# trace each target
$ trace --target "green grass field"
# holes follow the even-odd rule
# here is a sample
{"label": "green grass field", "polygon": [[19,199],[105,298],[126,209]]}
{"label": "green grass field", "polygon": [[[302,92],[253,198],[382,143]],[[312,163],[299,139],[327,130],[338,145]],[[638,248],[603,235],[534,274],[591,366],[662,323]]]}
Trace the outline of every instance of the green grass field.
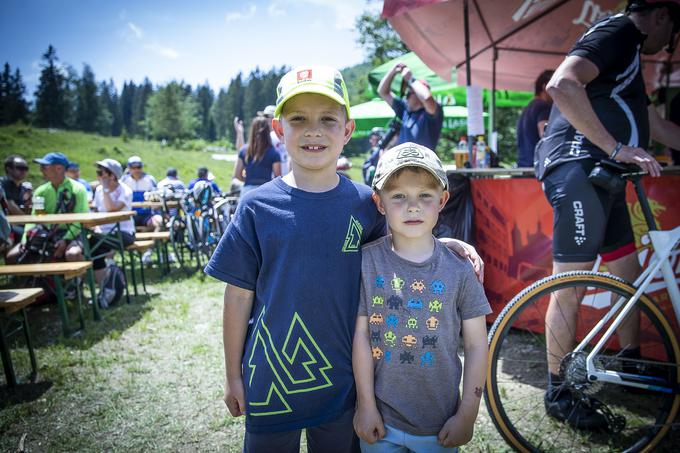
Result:
{"label": "green grass field", "polygon": [[[222,190],[228,190],[233,174],[235,154],[233,150],[226,152],[189,151],[168,147],[161,147],[160,142],[131,139],[125,141],[119,137],[107,137],[79,132],[41,129],[19,124],[10,126],[0,127],[0,160],[11,154],[19,154],[27,158],[30,167],[28,179],[36,186],[44,182],[37,164],[31,160],[52,151],[61,151],[71,160],[79,163],[81,167],[81,177],[89,181],[96,180],[94,162],[106,158],[117,159],[123,166],[131,155],[139,155],[145,163],[145,171],[151,174],[159,180],[165,177],[167,168],[172,166],[178,169],[179,176],[185,183],[194,178],[198,167],[207,166],[216,177],[216,181]],[[361,167],[364,157],[355,157],[351,159],[353,166],[349,173],[354,181],[361,181]]]}

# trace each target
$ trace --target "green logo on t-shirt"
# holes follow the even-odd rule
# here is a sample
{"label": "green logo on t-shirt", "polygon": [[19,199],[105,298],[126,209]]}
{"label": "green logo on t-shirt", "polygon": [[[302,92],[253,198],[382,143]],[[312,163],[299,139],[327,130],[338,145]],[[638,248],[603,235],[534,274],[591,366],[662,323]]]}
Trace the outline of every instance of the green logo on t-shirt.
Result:
{"label": "green logo on t-shirt", "polygon": [[363,230],[361,223],[352,216],[350,216],[350,219],[347,233],[342,250],[344,252],[355,252],[359,251],[361,243],[361,238]]}
{"label": "green logo on t-shirt", "polygon": [[[247,365],[249,372],[248,386],[253,385],[253,377],[258,374],[259,386],[269,382],[269,387],[266,398],[262,401],[248,401],[250,407],[249,416],[264,416],[279,415],[294,412],[287,399],[287,395],[311,392],[329,387],[333,385],[327,374],[333,367],[309,331],[299,314],[295,312],[284,341],[282,345],[276,345],[264,320],[264,308],[257,319],[254,344]],[[268,367],[259,367],[254,364],[254,356],[265,356]]]}

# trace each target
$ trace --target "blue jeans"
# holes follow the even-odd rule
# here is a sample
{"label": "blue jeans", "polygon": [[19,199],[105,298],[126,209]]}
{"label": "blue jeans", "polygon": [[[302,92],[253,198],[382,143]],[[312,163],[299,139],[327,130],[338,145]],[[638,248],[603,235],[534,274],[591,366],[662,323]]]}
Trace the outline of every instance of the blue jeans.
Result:
{"label": "blue jeans", "polygon": [[360,445],[362,453],[406,453],[410,452],[421,453],[457,453],[459,448],[446,448],[437,443],[437,435],[427,436],[420,436],[412,435],[385,424],[386,433],[384,438],[373,444],[369,444],[360,439]]}

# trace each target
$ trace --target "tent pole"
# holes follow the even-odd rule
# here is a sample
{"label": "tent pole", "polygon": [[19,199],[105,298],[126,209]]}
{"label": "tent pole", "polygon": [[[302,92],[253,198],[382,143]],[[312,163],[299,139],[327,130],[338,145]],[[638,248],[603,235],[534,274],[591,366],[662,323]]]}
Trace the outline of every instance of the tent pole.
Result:
{"label": "tent pole", "polygon": [[[496,83],[496,65],[498,57],[498,49],[494,47],[493,51],[492,72],[492,88],[490,105],[489,126],[489,131],[487,139],[487,143],[490,144],[492,143],[492,137],[495,130],[496,124],[496,90],[497,92]],[[498,150],[493,149],[494,153]]]}
{"label": "tent pole", "polygon": [[[463,0],[464,16],[464,35],[465,47],[466,69],[466,85],[471,87],[470,49],[470,41],[469,18],[469,7],[468,0]],[[468,148],[468,160],[471,166],[473,166],[474,159],[473,152],[473,142],[474,138],[471,134],[468,127],[468,138],[467,142]],[[469,118],[468,123],[469,125]]]}

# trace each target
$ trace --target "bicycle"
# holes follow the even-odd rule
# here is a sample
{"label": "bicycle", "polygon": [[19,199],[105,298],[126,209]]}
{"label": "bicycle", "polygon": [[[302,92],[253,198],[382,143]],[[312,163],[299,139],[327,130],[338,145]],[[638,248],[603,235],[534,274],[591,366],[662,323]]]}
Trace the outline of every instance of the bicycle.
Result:
{"label": "bicycle", "polygon": [[[666,231],[658,230],[640,181],[641,173],[626,168],[620,176],[633,182],[649,230],[648,235],[654,254],[643,272],[632,284],[610,274],[593,271],[571,271],[547,277],[534,283],[515,296],[504,308],[495,321],[489,333],[489,363],[485,393],[485,402],[493,423],[507,443],[516,451],[578,451],[596,449],[616,451],[649,451],[658,446],[671,428],[680,425],[676,420],[680,407],[680,348],[675,334],[661,309],[646,292],[655,279],[654,286],[660,286],[658,272],[662,274],[676,317],[680,321],[680,293],[673,268],[678,266],[680,234],[680,227]],[[566,292],[583,299],[578,307],[576,335],[577,346],[561,359],[559,372],[566,388],[575,396],[575,408],[580,404],[587,404],[605,417],[607,424],[605,430],[595,431],[577,430],[546,415],[544,400],[548,378],[546,338],[554,338],[545,323],[545,314],[551,297],[558,298]],[[626,357],[627,345],[620,344],[615,331],[631,314],[634,308],[640,308],[640,358]]]}

